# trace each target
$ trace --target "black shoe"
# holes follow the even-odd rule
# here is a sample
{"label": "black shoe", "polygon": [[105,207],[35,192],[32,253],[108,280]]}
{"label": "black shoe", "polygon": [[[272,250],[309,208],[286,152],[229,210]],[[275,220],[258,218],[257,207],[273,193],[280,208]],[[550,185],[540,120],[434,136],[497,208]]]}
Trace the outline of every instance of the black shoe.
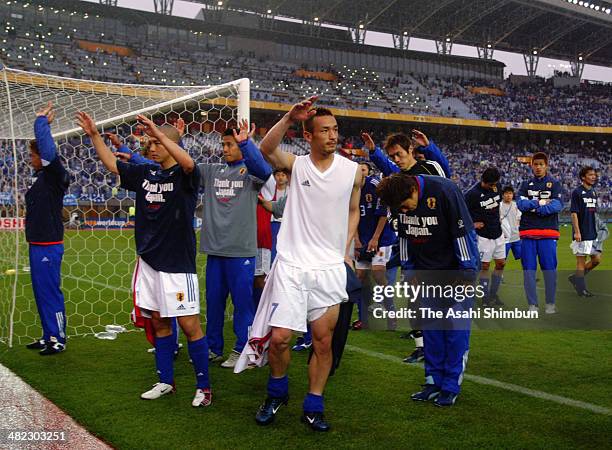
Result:
{"label": "black shoe", "polygon": [[581,297],[594,297],[595,295],[586,289],[581,293],[578,295]]}
{"label": "black shoe", "polygon": [[45,356],[52,355],[63,352],[65,349],[65,345],[57,342],[55,343],[47,343],[47,345],[38,353],[42,356]]}
{"label": "black shoe", "polygon": [[403,360],[404,363],[414,364],[422,361],[425,359],[423,347],[417,347],[411,354],[404,359]]}
{"label": "black shoe", "polygon": [[29,349],[41,350],[45,348],[46,344],[44,340],[42,338],[31,343],[26,345],[26,348]]}
{"label": "black shoe", "polygon": [[325,432],[330,430],[330,426],[325,420],[323,413],[316,413],[304,412],[301,418],[302,422],[310,426],[311,429],[315,431]]}
{"label": "black shoe", "polygon": [[264,403],[260,406],[255,418],[257,424],[263,426],[268,425],[274,421],[276,413],[277,413],[281,406],[289,404],[288,403],[289,396],[277,398],[275,397],[267,397]]}

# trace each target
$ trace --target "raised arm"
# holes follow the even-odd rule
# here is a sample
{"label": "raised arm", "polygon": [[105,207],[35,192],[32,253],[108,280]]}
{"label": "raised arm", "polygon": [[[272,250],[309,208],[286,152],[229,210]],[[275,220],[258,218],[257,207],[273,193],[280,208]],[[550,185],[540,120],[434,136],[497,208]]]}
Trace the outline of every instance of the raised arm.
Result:
{"label": "raised arm", "polygon": [[360,193],[362,181],[362,175],[361,170],[357,167],[352,191],[350,199],[349,208],[348,234],[345,252],[345,262],[351,267],[353,267],[353,261],[350,252],[351,244],[357,233],[360,216]]}
{"label": "raised arm", "polygon": [[313,96],[305,100],[292,106],[289,112],[284,115],[268,132],[260,144],[261,151],[265,157],[275,169],[287,169],[291,170],[295,159],[295,155],[280,150],[279,146],[290,127],[299,122],[307,120],[316,113],[311,108],[317,97]]}
{"label": "raised arm", "polygon": [[195,164],[194,160],[191,157],[184,149],[182,149],[178,143],[174,142],[161,131],[153,121],[143,115],[139,115],[135,118],[144,126],[144,131],[147,135],[156,139],[165,147],[168,152],[179,165],[185,173],[189,174],[194,170]]}
{"label": "raised arm", "polygon": [[252,175],[265,182],[272,174],[272,169],[269,164],[265,161],[261,153],[252,140],[255,129],[255,124],[252,124],[251,131],[249,134],[248,122],[244,120],[240,123],[239,134],[234,130],[232,130],[234,138],[236,141],[241,151],[244,162],[250,175]]}
{"label": "raised arm", "polygon": [[427,160],[437,162],[442,168],[447,178],[450,178],[452,173],[449,162],[438,146],[423,133],[420,130],[412,129],[412,140],[418,148],[423,154]]}
{"label": "raised arm", "polygon": [[57,154],[56,146],[51,134],[51,130],[50,126],[54,119],[55,115],[52,102],[48,102],[46,106],[40,109],[36,114],[37,117],[34,123],[34,133],[41,160],[43,167],[48,165],[56,158]]}
{"label": "raised arm", "polygon": [[361,134],[361,136],[364,143],[369,152],[370,161],[379,169],[384,176],[388,176],[392,174],[400,171],[399,167],[385,156],[383,152],[380,147],[376,146],[370,134],[365,132]]}
{"label": "raised arm", "polygon": [[94,121],[87,113],[81,111],[77,113],[77,123],[90,138],[98,156],[101,161],[108,170],[113,173],[118,174],[117,163],[117,159],[111,150],[108,148],[98,130]]}

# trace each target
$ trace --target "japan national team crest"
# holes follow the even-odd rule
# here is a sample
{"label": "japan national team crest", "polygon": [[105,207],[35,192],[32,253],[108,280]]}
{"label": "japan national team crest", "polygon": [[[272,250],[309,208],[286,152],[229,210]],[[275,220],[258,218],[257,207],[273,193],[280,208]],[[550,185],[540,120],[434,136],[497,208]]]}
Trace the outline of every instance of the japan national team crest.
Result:
{"label": "japan national team crest", "polygon": [[372,201],[372,194],[369,193],[365,195],[365,198],[366,202],[371,203]]}
{"label": "japan national team crest", "polygon": [[177,301],[181,302],[184,301],[184,293],[182,292],[177,292],[176,297]]}
{"label": "japan national team crest", "polygon": [[552,186],[552,182],[547,182],[546,184],[546,188],[551,188]]}
{"label": "japan national team crest", "polygon": [[242,167],[241,169],[240,167],[239,173],[240,175],[244,175],[247,171],[248,170],[244,167]]}
{"label": "japan national team crest", "polygon": [[426,200],[428,208],[433,210],[434,209],[436,208],[436,200],[434,197],[430,197]]}

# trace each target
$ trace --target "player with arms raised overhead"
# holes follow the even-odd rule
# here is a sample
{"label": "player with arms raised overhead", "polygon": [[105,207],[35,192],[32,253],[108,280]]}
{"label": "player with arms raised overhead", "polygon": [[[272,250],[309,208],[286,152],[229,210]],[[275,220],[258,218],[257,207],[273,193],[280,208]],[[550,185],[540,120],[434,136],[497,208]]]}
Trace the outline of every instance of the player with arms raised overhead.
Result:
{"label": "player with arms raised overhead", "polygon": [[132,164],[119,161],[106,145],[91,117],[83,112],[78,112],[77,122],[90,138],[101,161],[108,170],[121,176],[121,186],[136,193],[135,238],[139,261],[134,274],[134,286],[137,307],[150,314],[155,332],[155,358],[160,381],[150,390],[141,395],[142,399],[152,400],[175,391],[173,360],[175,342],[172,336],[171,318],[176,317],[188,341],[188,351],[196,373],[197,387],[192,403],[194,407],[211,405],[212,397],[208,376],[208,345],[201,328],[199,315],[200,307],[198,281],[196,267],[196,240],[193,228],[193,219],[197,201],[200,173],[192,158],[178,144],[180,135],[172,125],[164,125],[158,128],[153,121],[141,115],[137,116],[150,140],[150,157],[160,166],[147,164]]}
{"label": "player with arms raised overhead", "polygon": [[[335,154],[338,142],[338,124],[332,113],[324,108],[311,108],[317,97],[311,97],[294,106],[267,134],[261,144],[261,151],[275,169],[291,170],[292,187],[289,191],[281,229],[278,237],[277,256],[267,282],[254,323],[264,319],[271,328],[269,351],[270,376],[268,381],[267,398],[256,414],[256,422],[261,425],[271,424],[280,406],[288,402],[288,382],[287,373],[290,357],[290,343],[293,332],[305,332],[308,322],[311,328],[314,352],[308,368],[309,388],[303,403],[303,421],[316,431],[326,431],[330,428],[324,417],[323,393],[332,364],[332,335],[337,322],[340,303],[349,299],[346,292],[347,274],[344,262],[352,263],[349,250],[358,226],[361,173],[356,163]],[[278,146],[289,128],[299,122],[303,122],[304,136],[312,148],[309,155],[297,156],[281,151]],[[267,314],[270,310],[269,317],[261,317],[260,313]]]}
{"label": "player with arms raised overhead", "polygon": [[61,278],[61,266],[64,249],[63,242],[64,228],[62,220],[63,197],[69,186],[70,178],[59,157],[51,133],[50,126],[55,116],[52,103],[50,102],[40,110],[34,123],[35,140],[30,143],[31,164],[35,172],[32,185],[26,193],[26,239],[29,244],[29,256],[33,291],[43,330],[42,338],[27,345],[27,348],[40,350],[40,355],[52,355],[64,351],[66,342],[66,321],[64,297],[60,288]]}

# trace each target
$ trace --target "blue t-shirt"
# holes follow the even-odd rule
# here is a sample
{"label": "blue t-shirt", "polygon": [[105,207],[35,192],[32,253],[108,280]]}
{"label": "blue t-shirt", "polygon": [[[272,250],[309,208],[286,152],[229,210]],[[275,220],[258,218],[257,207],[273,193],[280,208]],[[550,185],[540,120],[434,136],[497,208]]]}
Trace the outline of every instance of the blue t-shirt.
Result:
{"label": "blue t-shirt", "polygon": [[501,187],[498,182],[491,190],[483,188],[480,181],[465,193],[465,200],[472,218],[473,222],[481,222],[485,225],[475,231],[479,236],[489,239],[498,239],[502,234],[499,206],[501,201]]}
{"label": "blue t-shirt", "polygon": [[582,240],[595,240],[597,235],[595,216],[597,204],[597,195],[593,189],[586,189],[583,185],[572,191],[570,211],[577,214],[581,237]]}
{"label": "blue t-shirt", "polygon": [[197,200],[200,176],[197,165],[190,174],[186,174],[178,164],[162,171],[157,165],[143,164],[138,165],[118,161],[117,166],[121,180],[121,187],[136,192],[135,236],[137,252],[140,257],[155,270],[170,273],[196,273],[196,239],[193,227],[193,221]]}
{"label": "blue t-shirt", "polygon": [[[368,176],[361,191],[360,204],[360,219],[358,229],[359,240],[365,247],[373,236],[379,221],[380,217],[387,217],[388,213],[387,208],[382,205],[376,193],[376,189],[380,181],[377,177]],[[379,238],[379,247],[383,247],[393,245],[397,238],[390,225],[387,221]]]}

